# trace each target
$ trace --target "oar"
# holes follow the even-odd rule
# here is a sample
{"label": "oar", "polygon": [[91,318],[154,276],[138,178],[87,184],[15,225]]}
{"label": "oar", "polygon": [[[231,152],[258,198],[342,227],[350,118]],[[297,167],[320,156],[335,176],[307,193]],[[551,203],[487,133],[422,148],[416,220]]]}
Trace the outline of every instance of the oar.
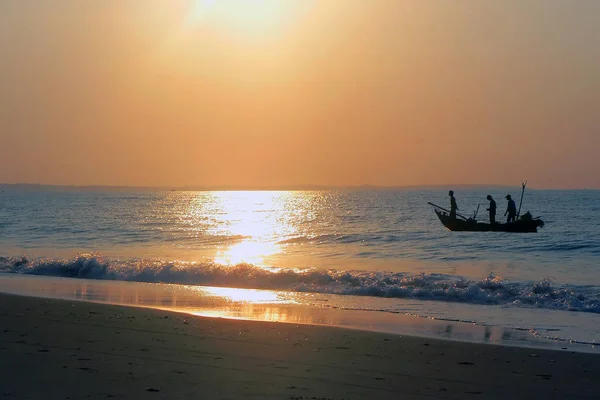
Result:
{"label": "oar", "polygon": [[[428,204],[437,208],[441,209],[441,210],[446,212],[450,214],[450,211],[442,207],[430,202],[428,202]],[[462,218],[467,221],[468,219],[468,218],[458,213],[456,213],[456,215]]]}

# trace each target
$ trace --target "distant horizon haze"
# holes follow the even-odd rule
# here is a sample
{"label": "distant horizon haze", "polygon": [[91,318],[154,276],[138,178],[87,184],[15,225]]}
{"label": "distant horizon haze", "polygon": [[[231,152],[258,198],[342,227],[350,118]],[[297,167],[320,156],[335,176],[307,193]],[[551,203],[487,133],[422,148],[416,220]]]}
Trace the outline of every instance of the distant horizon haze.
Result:
{"label": "distant horizon haze", "polygon": [[[379,190],[383,191],[406,190],[439,190],[441,191],[452,190],[456,191],[473,189],[478,190],[488,189],[495,190],[505,189],[510,190],[521,190],[521,184],[514,185],[504,184],[448,184],[383,186],[363,184],[365,185],[350,185],[346,186],[332,185],[300,185],[270,186],[266,185],[258,186],[228,185],[200,186],[142,186],[120,185],[63,185],[32,183],[6,183],[0,182],[0,191],[9,188],[19,188],[62,189],[85,190],[100,191],[105,190],[110,191],[115,190],[119,191],[123,190],[164,191],[278,191],[308,191],[331,190]],[[528,183],[525,190],[551,190],[555,191],[566,190],[587,190],[598,191],[600,189],[588,188],[552,188],[533,186]]]}
{"label": "distant horizon haze", "polygon": [[452,182],[518,187],[527,178],[531,187],[554,189],[600,189],[600,45],[600,1],[523,0],[443,2],[428,0],[172,0],[145,0],[117,1],[67,0],[63,1],[0,2],[0,148],[0,183],[26,182],[70,186],[193,187],[355,187],[366,185],[381,187],[453,186]]}

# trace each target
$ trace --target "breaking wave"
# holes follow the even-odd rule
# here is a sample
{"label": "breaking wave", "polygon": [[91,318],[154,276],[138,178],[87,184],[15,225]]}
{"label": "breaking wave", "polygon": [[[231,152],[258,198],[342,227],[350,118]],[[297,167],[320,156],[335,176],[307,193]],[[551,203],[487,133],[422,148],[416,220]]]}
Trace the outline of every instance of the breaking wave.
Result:
{"label": "breaking wave", "polygon": [[550,279],[544,279],[539,282],[511,282],[492,274],[484,278],[476,280],[441,274],[327,270],[315,269],[265,269],[248,263],[231,266],[214,263],[199,263],[178,261],[144,260],[111,260],[95,254],[82,254],[70,259],[37,259],[0,257],[0,272],[7,273],[90,279],[232,287],[378,297],[427,300],[549,309],[600,313],[600,288],[596,286],[555,286]]}

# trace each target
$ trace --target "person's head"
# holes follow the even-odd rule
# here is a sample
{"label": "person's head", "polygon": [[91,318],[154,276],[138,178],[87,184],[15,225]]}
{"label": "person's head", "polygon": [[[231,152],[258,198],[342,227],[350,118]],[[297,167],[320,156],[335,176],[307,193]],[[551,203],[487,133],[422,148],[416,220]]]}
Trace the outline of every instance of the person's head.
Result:
{"label": "person's head", "polygon": [[453,196],[454,194],[455,193],[451,190],[448,192],[449,196]]}
{"label": "person's head", "polygon": [[487,195],[487,200],[492,200],[492,196],[491,195]]}
{"label": "person's head", "polygon": [[505,198],[508,200],[511,200],[511,195],[509,194],[507,195],[506,196]]}

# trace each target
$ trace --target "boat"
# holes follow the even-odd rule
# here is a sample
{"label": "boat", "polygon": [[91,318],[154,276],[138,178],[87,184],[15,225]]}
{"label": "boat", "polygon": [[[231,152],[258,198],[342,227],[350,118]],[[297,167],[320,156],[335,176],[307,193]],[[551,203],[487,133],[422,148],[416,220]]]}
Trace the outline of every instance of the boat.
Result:
{"label": "boat", "polygon": [[450,216],[450,211],[444,208],[430,202],[427,203],[434,207],[434,211],[444,226],[450,231],[486,232],[492,231],[497,232],[524,233],[535,233],[538,229],[544,227],[544,221],[537,217],[533,217],[529,211],[520,217],[520,211],[526,183],[523,183],[523,190],[521,196],[521,202],[519,206],[519,211],[515,222],[507,223],[495,223],[493,224],[476,221],[477,211],[475,212],[473,217],[469,217],[456,213],[456,218]]}
{"label": "boat", "polygon": [[475,219],[471,218],[453,218],[448,215],[448,212],[440,207],[431,203],[429,203],[435,207],[435,212],[442,223],[449,231],[459,231],[482,232],[491,231],[521,233],[533,233],[537,232],[537,229],[544,226],[544,222],[538,217],[534,218],[528,213],[513,223],[494,223],[494,224],[479,222]]}

